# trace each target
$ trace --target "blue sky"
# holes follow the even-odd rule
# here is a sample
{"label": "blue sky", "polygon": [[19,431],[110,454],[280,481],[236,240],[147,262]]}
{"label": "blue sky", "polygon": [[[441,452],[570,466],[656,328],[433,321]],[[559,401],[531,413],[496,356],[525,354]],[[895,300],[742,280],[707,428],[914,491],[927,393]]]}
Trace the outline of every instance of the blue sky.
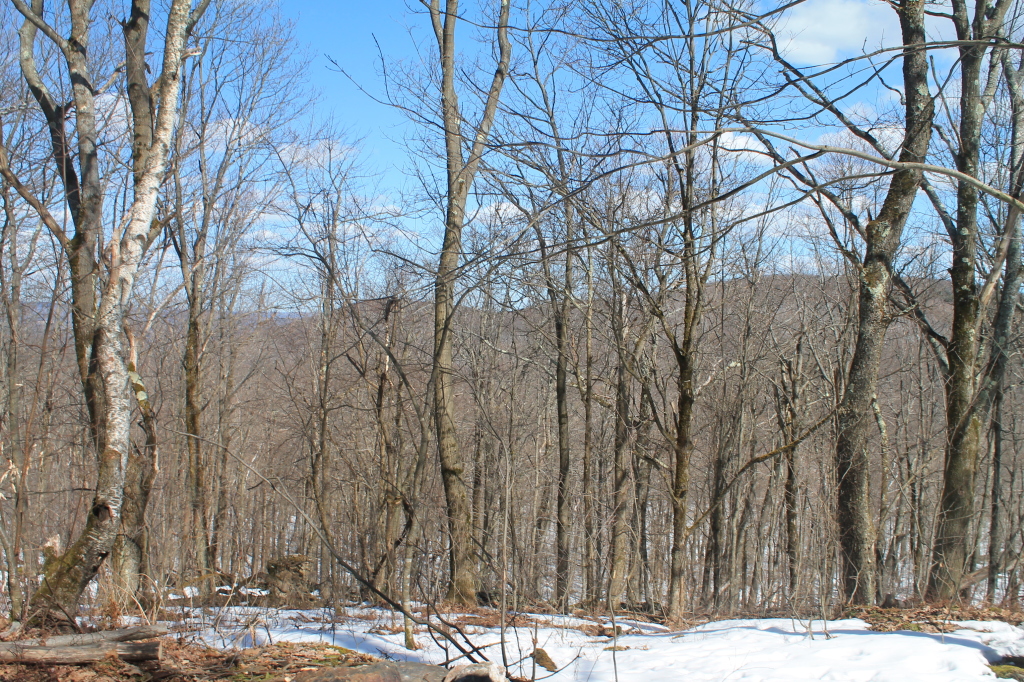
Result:
{"label": "blue sky", "polygon": [[361,87],[378,96],[382,90],[378,44],[387,59],[400,58],[413,53],[413,41],[406,27],[426,18],[412,13],[404,0],[381,0],[377,2],[346,2],[327,0],[282,0],[280,7],[283,15],[295,23],[296,38],[307,46],[312,58],[306,77],[321,92],[320,115],[331,115],[355,137],[363,139],[363,158],[377,171],[385,174],[388,185],[399,179],[405,155],[400,142],[410,124],[401,113],[385,105],[375,102],[333,66],[329,58],[334,59]]}
{"label": "blue sky", "polygon": [[[320,115],[331,115],[355,137],[363,139],[363,157],[373,169],[383,174],[384,184],[394,186],[401,183],[401,171],[407,156],[400,141],[412,131],[412,124],[398,111],[374,101],[347,78],[335,70],[328,57],[333,58],[360,85],[375,96],[382,93],[380,52],[388,60],[410,56],[415,52],[410,26],[423,38],[427,19],[420,11],[421,6],[417,0],[379,0],[375,2],[346,2],[334,0],[281,0],[280,8],[284,16],[294,22],[296,38],[309,48],[312,59],[306,76],[321,93]],[[790,37],[785,49],[796,61],[806,63],[829,62],[898,39],[896,15],[879,0],[810,0],[786,14],[783,32]]]}
{"label": "blue sky", "polygon": [[[379,0],[375,2],[346,2],[334,0],[280,0],[281,14],[294,23],[295,36],[311,55],[306,78],[321,93],[315,116],[332,118],[349,132],[349,138],[361,138],[361,158],[367,171],[378,176],[381,196],[394,196],[403,186],[416,191],[405,172],[410,158],[402,140],[419,131],[403,114],[360,91],[360,86],[373,95],[382,96],[381,51],[387,63],[415,55],[413,32],[421,39],[428,37],[428,21],[418,0]],[[898,42],[899,28],[895,13],[881,0],[809,0],[786,13],[779,26],[783,49],[793,61],[803,64],[822,64]],[[847,102],[872,118],[879,94],[875,86],[864,93],[869,101]],[[331,60],[345,70],[356,83],[337,71]],[[463,36],[470,39],[473,29],[462,26]],[[883,92],[883,100],[891,97],[891,93]]]}

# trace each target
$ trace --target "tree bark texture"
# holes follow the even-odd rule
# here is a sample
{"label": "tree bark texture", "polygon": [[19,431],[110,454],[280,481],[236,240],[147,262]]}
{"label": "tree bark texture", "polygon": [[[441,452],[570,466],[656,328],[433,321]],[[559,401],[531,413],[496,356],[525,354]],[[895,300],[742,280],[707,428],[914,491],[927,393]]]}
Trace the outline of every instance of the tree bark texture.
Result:
{"label": "tree bark texture", "polygon": [[[101,380],[102,409],[93,414],[95,439],[99,445],[96,491],[82,533],[63,555],[52,555],[43,567],[42,581],[31,602],[30,611],[40,617],[73,618],[82,593],[111,552],[120,527],[125,478],[130,452],[130,405],[127,394],[129,376],[122,340],[124,316],[144,254],[154,236],[153,215],[176,117],[180,72],[192,13],[188,0],[174,0],[169,8],[160,82],[160,108],[154,113],[151,101],[143,111],[133,111],[135,134],[151,139],[143,170],[135,176],[134,198],[119,228],[108,244],[106,258],[109,267],[96,313],[89,370],[94,367]],[[83,179],[95,175],[95,113],[85,56],[91,22],[88,2],[70,2],[71,24],[70,39],[64,40],[50,28],[47,33],[65,55],[74,89],[76,122],[82,157],[79,162]],[[35,91],[41,86],[32,56],[36,22],[44,22],[31,8],[18,4],[30,30],[23,27],[21,49],[23,75]],[[87,214],[98,209],[101,198],[99,181],[82,183],[79,209]],[[36,98],[45,114],[51,105],[44,88]],[[63,173],[69,168],[55,148],[55,158]],[[63,136],[63,114],[58,131],[51,124],[51,135]],[[69,262],[83,253],[67,246]],[[136,0],[141,11],[148,14],[148,1]],[[74,196],[77,179],[66,173]],[[71,244],[62,233],[55,234],[62,244]],[[90,234],[82,233],[83,244],[89,245]],[[76,330],[76,353],[81,340]],[[41,10],[41,1],[32,6]],[[89,277],[96,277],[95,267]]]}
{"label": "tree bark texture", "polygon": [[[859,274],[857,335],[845,390],[837,412],[836,470],[838,487],[837,516],[842,564],[844,598],[851,603],[874,604],[877,589],[875,553],[876,533],[871,513],[869,439],[874,424],[871,408],[877,389],[879,369],[889,322],[887,303],[892,284],[893,261],[922,176],[918,170],[894,171],[880,213],[865,228],[865,251]],[[934,107],[928,88],[928,64],[926,51],[920,48],[925,42],[923,0],[903,0],[898,7],[904,45],[903,74],[906,93],[905,115],[906,133],[898,159],[907,162],[923,162],[928,151]]]}
{"label": "tree bark texture", "polygon": [[94,644],[75,646],[54,646],[48,645],[26,646],[0,650],[0,661],[16,663],[25,663],[59,665],[70,665],[100,662],[113,655],[126,662],[159,661],[162,657],[162,643],[158,641],[141,643],[98,642]]}
{"label": "tree bark texture", "polygon": [[458,0],[446,0],[443,13],[438,0],[432,0],[430,14],[439,52],[441,76],[440,107],[445,146],[447,189],[443,240],[434,286],[433,412],[439,461],[447,508],[449,535],[449,584],[447,600],[466,605],[475,604],[479,584],[476,551],[472,544],[471,505],[457,439],[453,378],[452,321],[455,310],[455,288],[462,249],[462,235],[468,196],[496,114],[498,102],[507,73],[511,46],[507,36],[509,1],[501,0],[497,33],[498,61],[479,124],[473,135],[468,158],[464,157],[463,146],[467,139],[462,130],[463,120],[456,89],[456,25],[460,19]]}
{"label": "tree bark texture", "polygon": [[[975,493],[983,419],[982,408],[990,406],[985,398],[979,395],[978,379],[980,319],[982,309],[977,278],[977,258],[979,191],[973,184],[958,180],[955,228],[949,234],[952,244],[952,264],[950,271],[953,294],[953,320],[946,350],[946,445],[942,491],[928,591],[930,598],[943,601],[958,598],[966,572],[970,572],[972,548],[971,525],[975,511]],[[960,45],[959,148],[955,156],[957,171],[972,176],[978,176],[982,129],[986,106],[981,74],[989,46],[983,43],[1002,27],[1002,20],[1009,3],[1002,1],[996,3],[982,2],[973,7],[974,17],[970,17],[971,7],[961,0],[954,0],[952,7],[953,22],[959,40],[975,42]]]}

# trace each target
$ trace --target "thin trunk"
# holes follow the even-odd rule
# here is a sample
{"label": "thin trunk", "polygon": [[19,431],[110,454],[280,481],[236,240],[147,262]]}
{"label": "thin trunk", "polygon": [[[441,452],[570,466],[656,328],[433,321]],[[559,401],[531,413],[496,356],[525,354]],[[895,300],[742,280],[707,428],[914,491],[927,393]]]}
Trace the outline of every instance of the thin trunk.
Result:
{"label": "thin trunk", "polygon": [[617,265],[612,263],[613,300],[612,305],[612,327],[618,358],[615,373],[615,391],[613,461],[613,498],[610,563],[610,575],[607,596],[607,608],[612,611],[619,608],[625,591],[629,557],[629,533],[630,487],[628,483],[630,468],[629,432],[630,420],[630,380],[626,365],[626,323],[624,317],[624,304],[618,291],[615,269]]}
{"label": "thin trunk", "polygon": [[497,29],[498,59],[492,82],[487,94],[480,122],[473,134],[468,160],[463,154],[463,145],[467,138],[462,131],[463,121],[456,90],[456,58],[455,29],[460,18],[458,0],[445,0],[443,12],[439,0],[431,0],[429,11],[439,52],[441,77],[440,108],[445,145],[447,186],[443,241],[434,284],[433,366],[431,379],[433,384],[433,412],[439,462],[446,502],[449,542],[449,584],[446,599],[464,605],[475,605],[479,582],[476,552],[472,544],[472,520],[463,463],[458,447],[455,410],[452,327],[455,308],[455,284],[458,275],[467,200],[497,112],[497,105],[508,70],[511,47],[507,34],[509,1],[501,0]]}
{"label": "thin trunk", "polygon": [[572,510],[569,493],[570,455],[570,443],[568,409],[567,378],[568,351],[567,347],[568,307],[569,288],[571,284],[571,252],[567,250],[565,260],[565,280],[560,302],[552,289],[552,304],[555,314],[556,356],[555,381],[558,439],[558,464],[556,535],[556,585],[555,596],[556,608],[563,613],[568,613],[570,582],[569,564],[570,560],[570,539],[572,528]]}
{"label": "thin trunk", "polygon": [[1002,291],[993,328],[993,352],[992,369],[987,378],[992,387],[992,410],[990,435],[993,450],[989,539],[989,565],[987,591],[988,602],[994,602],[1004,552],[1003,546],[1002,511],[1003,500],[1002,487],[1002,470],[1003,466],[1005,377],[1009,358],[1008,347],[1009,336],[1015,322],[1018,294],[1024,275],[1021,259],[1022,252],[1019,219],[1013,227],[1014,235],[1008,251]]}
{"label": "thin trunk", "polygon": [[[201,435],[202,399],[200,352],[201,337],[200,310],[200,284],[191,288],[189,299],[189,311],[183,362],[185,393],[184,415],[187,451],[186,486],[189,508],[189,534],[193,547],[193,557],[200,593],[205,596],[211,593],[214,586],[209,551],[209,534],[206,468]],[[197,271],[203,267],[197,264],[193,268],[192,277],[201,277]]]}
{"label": "thin trunk", "polygon": [[13,536],[6,541],[11,545],[5,548],[8,592],[11,620],[20,621],[24,615],[25,598],[22,571],[24,528],[28,510],[27,480],[30,458],[26,435],[22,428],[20,359],[21,333],[21,292],[22,270],[18,263],[17,232],[14,211],[5,191],[4,203],[7,216],[6,228],[10,230],[9,243],[10,272],[4,283],[5,304],[9,338],[6,361],[7,387],[6,425],[11,445],[9,459],[16,473],[16,483],[14,487],[14,521]]}
{"label": "thin trunk", "polygon": [[[547,241],[539,223],[536,230],[541,252],[541,265],[555,333],[555,387],[557,434],[558,468],[556,511],[556,535],[555,606],[562,614],[568,610],[569,582],[570,539],[572,522],[572,510],[569,497],[570,447],[568,408],[568,354],[569,300],[572,282],[572,250],[567,248],[565,252],[563,279],[560,285],[556,282],[551,269]],[[571,210],[566,207],[566,221],[569,225],[572,220]],[[571,233],[567,233],[566,242],[571,243]]]}
{"label": "thin trunk", "polygon": [[800,548],[799,525],[797,506],[797,500],[798,492],[796,454],[797,448],[793,447],[787,450],[784,457],[786,476],[784,492],[786,539],[786,551],[788,570],[788,596],[790,607],[794,608],[799,605],[800,591]]}
{"label": "thin trunk", "polygon": [[489,433],[481,429],[478,435],[478,443],[474,458],[473,495],[472,499],[473,535],[474,546],[482,553],[484,549],[485,536],[486,504],[488,497],[488,485],[491,477],[487,473],[492,463],[494,450],[493,441]]}
{"label": "thin trunk", "polygon": [[[992,330],[992,356],[987,377],[992,402],[990,435],[993,450],[990,524],[989,533],[987,601],[994,602],[1004,555],[1002,520],[1002,469],[1003,465],[1005,377],[1010,356],[1009,339],[1015,323],[1020,288],[1024,278],[1024,264],[1022,260],[1022,243],[1020,219],[1011,209],[1006,228],[1010,239],[1007,250],[1000,294]],[[1012,125],[1011,142],[1011,195],[1020,196],[1024,187],[1024,67],[1016,67],[1008,57],[1004,57],[1003,66],[1011,96]]]}
{"label": "thin trunk", "polygon": [[588,262],[587,275],[588,296],[587,309],[585,315],[585,358],[583,396],[584,418],[584,431],[582,483],[583,510],[584,516],[584,561],[583,572],[586,580],[585,589],[585,602],[588,608],[596,607],[599,599],[600,583],[595,532],[595,506],[593,496],[593,375],[593,285],[592,271]]}
{"label": "thin trunk", "polygon": [[[794,357],[782,360],[781,381],[774,387],[777,422],[784,442],[793,442],[802,430],[800,417],[804,409],[803,390],[803,332],[796,340]],[[797,463],[796,458],[798,446],[794,446],[783,453],[783,464],[785,475],[783,498],[784,503],[786,543],[785,548],[788,572],[788,600],[791,608],[796,607],[799,597],[800,540],[799,533]]]}
{"label": "thin trunk", "polygon": [[[219,453],[216,480],[216,505],[212,518],[209,557],[211,562],[218,571],[229,572],[222,555],[221,544],[229,509],[228,465],[233,436],[233,419],[235,408],[235,374],[237,362],[237,345],[230,342],[227,329],[229,313],[220,315],[220,345],[221,349],[220,392],[218,415],[218,437]],[[233,311],[234,305],[228,305],[228,311]]]}

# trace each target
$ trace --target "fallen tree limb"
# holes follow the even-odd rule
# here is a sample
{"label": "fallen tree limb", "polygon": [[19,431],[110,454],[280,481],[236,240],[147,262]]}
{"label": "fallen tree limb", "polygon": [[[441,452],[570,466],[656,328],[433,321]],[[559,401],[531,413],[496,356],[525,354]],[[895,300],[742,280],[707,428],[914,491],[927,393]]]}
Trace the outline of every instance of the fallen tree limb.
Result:
{"label": "fallen tree limb", "polygon": [[97,662],[115,656],[126,662],[159,661],[162,657],[162,642],[126,642],[101,641],[90,644],[72,646],[26,645],[18,645],[0,650],[0,661],[7,662],[43,664],[81,664]]}
{"label": "fallen tree limb", "polygon": [[58,647],[91,645],[106,642],[125,642],[153,638],[168,634],[170,632],[169,628],[163,625],[148,625],[122,629],[103,631],[92,633],[65,635],[10,642],[0,643],[0,652],[28,646],[41,646]]}

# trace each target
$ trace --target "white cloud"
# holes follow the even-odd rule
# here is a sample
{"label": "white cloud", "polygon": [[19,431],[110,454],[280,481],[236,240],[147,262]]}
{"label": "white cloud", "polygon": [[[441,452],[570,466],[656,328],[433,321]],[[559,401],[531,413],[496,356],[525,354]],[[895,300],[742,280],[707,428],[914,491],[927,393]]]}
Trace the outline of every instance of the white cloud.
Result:
{"label": "white cloud", "polygon": [[207,133],[207,145],[219,151],[223,151],[229,148],[236,150],[241,147],[255,146],[265,138],[267,131],[263,128],[243,119],[237,118],[223,118],[210,123]]}
{"label": "white cloud", "polygon": [[94,102],[98,130],[104,142],[108,144],[116,140],[126,138],[131,128],[131,112],[127,98],[121,95],[105,92],[96,96]]}
{"label": "white cloud", "polygon": [[278,147],[278,152],[282,160],[288,164],[310,169],[342,166],[354,160],[358,153],[358,149],[340,140],[322,138],[306,142],[285,144]]}
{"label": "white cloud", "polygon": [[785,14],[781,22],[778,33],[783,39],[780,44],[785,57],[801,64],[824,64],[836,61],[864,49],[870,50],[899,44],[901,34],[897,16],[888,4],[879,0],[808,0]]}
{"label": "white cloud", "polygon": [[504,201],[496,201],[489,204],[479,207],[473,216],[475,220],[484,224],[507,224],[522,221],[524,217],[523,213],[512,203]]}
{"label": "white cloud", "polygon": [[750,134],[727,131],[720,136],[720,148],[735,154],[745,161],[755,163],[759,165],[767,165],[771,163],[771,159],[767,154],[767,148],[756,138]]}

